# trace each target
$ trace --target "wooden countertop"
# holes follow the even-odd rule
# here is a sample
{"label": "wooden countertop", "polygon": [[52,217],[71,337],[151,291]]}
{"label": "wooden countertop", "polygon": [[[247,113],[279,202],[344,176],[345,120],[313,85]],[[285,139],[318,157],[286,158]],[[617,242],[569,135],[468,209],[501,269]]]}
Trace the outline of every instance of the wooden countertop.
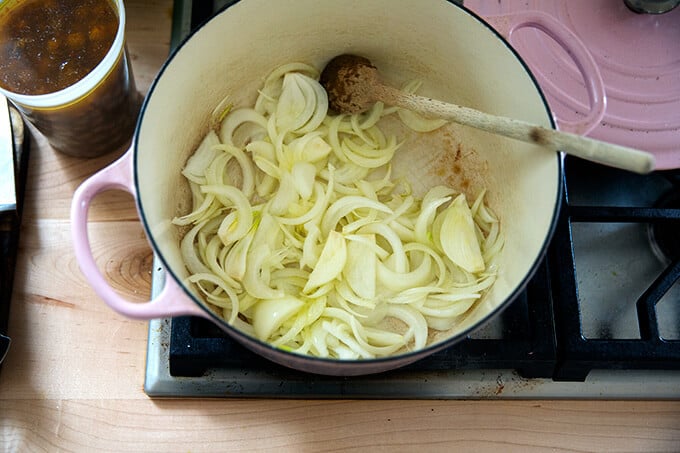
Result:
{"label": "wooden countertop", "polygon": [[[0,451],[215,451],[284,450],[288,451],[347,450],[398,451],[421,448],[429,450],[514,451],[680,451],[680,402],[638,401],[408,401],[242,400],[153,400],[143,392],[147,323],[124,319],[105,306],[86,283],[75,261],[70,237],[69,210],[73,191],[83,180],[118,156],[82,160],[55,153],[38,134],[33,133],[25,208],[10,320],[11,350],[0,374]],[[130,195],[108,191],[97,198],[91,210],[89,229],[97,263],[117,289],[143,302],[150,292],[152,257]],[[169,51],[172,0],[127,0],[128,44],[138,88],[145,92]]]}

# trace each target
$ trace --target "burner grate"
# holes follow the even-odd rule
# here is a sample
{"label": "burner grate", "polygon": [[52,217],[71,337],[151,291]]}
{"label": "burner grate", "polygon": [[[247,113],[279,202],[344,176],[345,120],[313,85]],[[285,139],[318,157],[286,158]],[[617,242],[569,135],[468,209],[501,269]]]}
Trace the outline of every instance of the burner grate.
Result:
{"label": "burner grate", "polygon": [[[551,250],[550,259],[552,268],[562,270],[556,274],[555,286],[560,293],[560,297],[555,297],[555,311],[558,342],[558,363],[553,376],[554,380],[584,380],[592,369],[680,369],[680,341],[665,339],[660,333],[657,305],[680,279],[680,260],[676,260],[662,270],[635,302],[640,338],[631,339],[609,338],[587,338],[583,333],[578,286],[574,277],[576,266],[574,260],[572,226],[578,222],[615,223],[629,223],[661,225],[675,231],[680,231],[680,209],[663,207],[643,207],[580,205],[567,203],[562,211],[561,218]],[[591,169],[585,168],[586,164],[568,161],[572,166],[567,165],[567,194],[569,194],[569,170],[576,174],[587,175]],[[664,174],[647,177],[658,178]],[[675,322],[680,325],[680,318]],[[680,301],[674,300],[675,305]]]}
{"label": "burner grate", "polygon": [[651,243],[656,254],[663,260],[670,262],[680,260],[680,234],[678,234],[678,221],[680,218],[680,185],[675,183],[675,186],[660,198],[656,205],[657,209],[666,213],[669,219],[674,219],[674,222],[655,222],[651,224],[648,231]]}

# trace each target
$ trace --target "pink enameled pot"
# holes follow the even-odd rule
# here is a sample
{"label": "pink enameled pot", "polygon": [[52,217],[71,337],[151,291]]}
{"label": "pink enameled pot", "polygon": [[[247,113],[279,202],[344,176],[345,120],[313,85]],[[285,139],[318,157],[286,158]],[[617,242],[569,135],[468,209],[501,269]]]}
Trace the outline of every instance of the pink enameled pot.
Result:
{"label": "pink enameled pot", "polygon": [[[388,82],[395,84],[418,77],[424,81],[422,94],[555,128],[551,112],[531,72],[500,33],[469,11],[447,0],[298,0],[292,1],[242,0],[223,10],[194,33],[172,54],[153,84],[145,100],[131,148],[122,158],[89,178],[75,192],[72,207],[73,237],[78,264],[96,292],[111,308],[125,316],[138,319],[192,315],[210,319],[241,344],[274,362],[306,372],[335,375],[356,375],[380,372],[401,367],[460,341],[497,314],[521,293],[540,262],[551,238],[562,197],[562,155],[525,143],[511,140],[453,124],[408,142],[408,152],[398,154],[394,171],[412,181],[415,193],[442,182],[459,185],[472,195],[487,187],[489,204],[499,217],[506,242],[499,260],[499,276],[491,290],[461,323],[425,349],[379,359],[347,360],[313,358],[277,349],[234,329],[213,313],[184,281],[188,275],[181,258],[178,231],[171,222],[182,202],[182,167],[208,129],[212,110],[229,93],[235,105],[252,105],[265,74],[282,64],[299,60],[322,68],[329,59],[344,52],[368,56]],[[99,193],[112,188],[130,192],[136,200],[139,215],[152,246],[166,273],[164,287],[147,303],[131,303],[113,289],[96,266],[87,235],[87,215],[91,201]],[[573,55],[592,89],[593,120],[597,122],[603,100],[600,76],[580,41],[545,14],[517,14],[506,18],[507,31],[528,25],[546,30]]]}

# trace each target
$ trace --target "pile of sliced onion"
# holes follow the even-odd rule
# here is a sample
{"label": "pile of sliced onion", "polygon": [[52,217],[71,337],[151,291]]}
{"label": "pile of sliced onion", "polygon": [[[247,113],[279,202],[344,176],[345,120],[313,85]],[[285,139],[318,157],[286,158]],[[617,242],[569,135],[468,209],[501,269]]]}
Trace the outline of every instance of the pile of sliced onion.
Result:
{"label": "pile of sliced onion", "polygon": [[[383,116],[397,114],[405,125],[420,132],[436,129],[444,123],[377,103],[369,112],[361,115],[329,115],[327,95],[318,80],[317,69],[297,62],[278,68],[267,77],[254,107],[233,109],[222,103],[213,115],[216,129],[208,133],[182,170],[193,193],[193,211],[173,220],[185,230],[180,248],[190,275],[188,281],[228,324],[277,347],[302,354],[343,359],[374,358],[426,347],[430,330],[451,330],[496,280],[493,260],[503,246],[498,220],[484,202],[484,192],[470,203],[463,194],[451,187],[433,186],[421,200],[412,195],[406,186],[391,180],[390,161],[401,145],[395,136],[386,136],[377,124]],[[418,84],[411,84],[404,89],[414,91]]]}

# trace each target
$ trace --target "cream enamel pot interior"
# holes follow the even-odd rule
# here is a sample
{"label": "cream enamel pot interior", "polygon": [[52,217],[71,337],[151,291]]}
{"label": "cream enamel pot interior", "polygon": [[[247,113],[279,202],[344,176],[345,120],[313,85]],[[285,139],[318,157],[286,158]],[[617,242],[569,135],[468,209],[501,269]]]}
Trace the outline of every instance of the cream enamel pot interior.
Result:
{"label": "cream enamel pot interior", "polygon": [[[560,153],[455,125],[420,136],[410,136],[395,164],[396,171],[409,178],[417,192],[444,181],[475,195],[483,186],[489,189],[488,203],[500,218],[506,241],[499,263],[499,277],[494,286],[461,325],[428,348],[387,358],[356,361],[325,359],[302,356],[271,347],[232,328],[210,311],[184,282],[187,275],[180,255],[178,231],[171,222],[184,202],[180,170],[207,130],[210,116],[217,103],[229,93],[235,105],[252,105],[265,74],[282,64],[299,60],[321,68],[332,57],[343,52],[368,56],[389,83],[397,84],[415,77],[425,80],[423,94],[554,128],[547,103],[527,67],[499,34],[469,11],[445,0],[361,0],[357,1],[303,0],[283,2],[244,0],[225,9],[198,30],[174,52],[154,82],[142,108],[133,145],[123,157],[86,180],[75,192],[72,208],[73,237],[79,266],[99,296],[118,313],[138,319],[192,315],[208,318],[249,349],[280,364],[308,372],[335,375],[356,375],[380,372],[406,365],[463,339],[509,304],[524,288],[544,254],[552,234],[561,201],[562,159]],[[109,189],[127,190],[135,197],[141,220],[153,248],[166,271],[165,287],[148,303],[131,303],[112,289],[95,264],[87,235],[87,215],[90,202],[99,192]]]}

